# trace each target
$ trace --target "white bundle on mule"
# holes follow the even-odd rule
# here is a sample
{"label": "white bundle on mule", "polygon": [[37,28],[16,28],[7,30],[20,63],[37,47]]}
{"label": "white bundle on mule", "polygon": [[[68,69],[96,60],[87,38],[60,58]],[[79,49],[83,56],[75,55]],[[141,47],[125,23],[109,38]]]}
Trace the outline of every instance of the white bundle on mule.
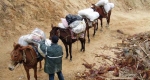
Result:
{"label": "white bundle on mule", "polygon": [[26,42],[26,38],[27,39],[29,35],[24,35],[20,37],[18,41],[18,43],[22,46],[27,46],[29,44]]}
{"label": "white bundle on mule", "polygon": [[93,12],[88,14],[90,15],[86,18],[89,18],[91,22],[92,21],[93,21],[99,17],[99,13],[97,12]]}
{"label": "white bundle on mule", "polygon": [[81,16],[86,16],[90,13],[95,11],[94,10],[90,8],[86,8],[88,9],[85,9],[78,11],[78,14]]}
{"label": "white bundle on mule", "polygon": [[61,20],[65,28],[66,27],[67,28],[68,27],[68,23],[65,18],[61,18]]}
{"label": "white bundle on mule", "polygon": [[52,43],[51,40],[47,39],[45,41],[45,45],[50,46],[51,46]]}
{"label": "white bundle on mule", "polygon": [[81,21],[79,20],[77,20],[73,22],[69,25],[69,27],[74,28],[79,25]]}
{"label": "white bundle on mule", "polygon": [[65,29],[67,28],[62,24],[64,23],[58,23],[58,27]]}
{"label": "white bundle on mule", "polygon": [[107,14],[114,6],[114,4],[112,3],[106,3],[108,4],[104,5],[104,8]]}
{"label": "white bundle on mule", "polygon": [[114,3],[107,3],[109,4],[111,9],[114,8]]}
{"label": "white bundle on mule", "polygon": [[105,5],[110,1],[106,0],[100,0],[94,5],[98,6],[102,6]]}
{"label": "white bundle on mule", "polygon": [[104,8],[107,14],[110,10],[111,10],[110,5],[107,3],[108,4],[104,5]]}
{"label": "white bundle on mule", "polygon": [[93,21],[99,17],[99,13],[98,12],[94,12],[93,10],[94,9],[89,8],[85,9],[78,11],[78,14],[82,16],[84,16],[89,19],[91,20],[89,21]]}
{"label": "white bundle on mule", "polygon": [[72,28],[72,30],[74,33],[78,33],[77,34],[82,32],[85,31],[86,27],[86,25],[84,19],[81,21],[80,20],[80,24],[74,28]]}
{"label": "white bundle on mule", "polygon": [[32,32],[33,33],[29,34],[28,38],[25,40],[29,43],[35,43],[35,44],[40,42],[41,41],[46,39],[45,33],[40,29],[39,28],[35,28]]}

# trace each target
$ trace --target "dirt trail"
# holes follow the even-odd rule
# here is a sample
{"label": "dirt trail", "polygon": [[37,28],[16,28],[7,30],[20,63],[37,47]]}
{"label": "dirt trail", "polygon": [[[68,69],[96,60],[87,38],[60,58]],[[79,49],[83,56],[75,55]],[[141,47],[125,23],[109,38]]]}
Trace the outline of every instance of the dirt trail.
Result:
{"label": "dirt trail", "polygon": [[[93,29],[90,30],[90,33],[91,43],[87,43],[86,41],[86,50],[84,53],[80,52],[79,51],[80,47],[80,43],[78,42],[74,43],[73,46],[73,61],[71,62],[67,59],[63,58],[63,72],[66,80],[74,80],[75,74],[78,72],[84,71],[85,69],[83,65],[81,64],[84,62],[83,59],[89,62],[90,63],[95,63],[100,64],[97,62],[104,62],[100,59],[102,58],[95,58],[95,54],[104,54],[109,55],[115,57],[115,56],[112,51],[101,49],[102,47],[107,46],[112,47],[117,45],[115,44],[119,42],[122,41],[116,38],[121,35],[118,33],[117,32],[118,29],[122,31],[126,34],[131,35],[137,33],[148,31],[150,30],[150,16],[148,12],[133,11],[126,13],[116,12],[112,13],[110,25],[109,29],[104,27],[102,32],[100,31],[100,27],[95,36],[96,37],[92,37]],[[3,58],[0,60],[5,61],[5,63],[1,63],[0,70],[0,79],[3,80],[16,80],[20,78],[22,78],[19,80],[27,80],[25,79],[26,75],[22,65],[19,67],[14,71],[10,72],[7,68],[9,60],[9,58],[8,60],[9,54],[5,54],[7,55],[0,58]],[[43,70],[39,72],[38,71],[38,76],[39,80],[47,80],[48,76],[48,75],[43,72]],[[64,48],[65,49],[62,43],[63,42],[59,41],[59,44],[63,46],[63,50]],[[33,75],[31,75],[31,80],[35,80],[33,78]],[[104,19],[104,26],[106,22]],[[65,50],[64,51],[64,58],[66,54],[65,55]],[[30,73],[33,73],[31,69]],[[44,64],[44,60],[42,63]],[[23,77],[23,78],[21,77],[22,75]],[[48,35],[50,34],[45,34]],[[57,77],[56,78],[57,80]]]}
{"label": "dirt trail", "polygon": [[[109,29],[104,27],[102,32],[100,30],[100,25],[98,30],[96,33],[95,37],[92,37],[93,29],[90,29],[90,34],[91,42],[89,43],[86,42],[86,49],[84,53],[80,52],[79,53],[80,46],[80,42],[77,42],[73,44],[73,48],[72,53],[73,59],[70,63],[69,59],[65,59],[64,57],[66,56],[64,46],[60,40],[59,44],[63,46],[64,53],[63,62],[63,72],[65,79],[66,80],[75,80],[75,75],[77,72],[81,72],[85,70],[84,66],[81,64],[84,62],[83,59],[89,62],[90,63],[95,63],[99,65],[101,64],[99,63],[104,61],[100,59],[102,58],[95,58],[95,54],[104,54],[109,55],[113,57],[115,57],[115,56],[112,51],[108,50],[102,49],[102,47],[107,46],[111,47],[116,46],[116,43],[121,42],[121,40],[116,38],[121,37],[123,37],[117,31],[117,30],[121,30],[122,31],[126,34],[128,35],[132,35],[138,33],[148,31],[150,30],[150,17],[149,13],[150,11],[147,11],[146,9],[142,10],[141,6],[138,5],[134,6],[136,4],[130,4],[126,1],[125,4],[121,5],[120,3],[124,3],[125,2],[121,0],[119,1],[117,0],[109,0],[117,4],[115,9],[113,9],[111,17],[110,25]],[[19,20],[25,20],[20,18],[16,21],[17,17],[16,16],[14,22],[16,23],[11,24],[11,21],[10,21],[6,19],[2,21],[6,22],[7,26],[0,23],[0,25],[4,26],[9,29],[7,31],[1,27],[0,28],[0,32],[2,36],[0,40],[1,44],[0,49],[0,64],[1,62],[0,69],[0,80],[26,80],[26,74],[22,65],[18,67],[13,71],[9,71],[8,68],[9,61],[10,57],[9,53],[11,52],[13,42],[17,42],[18,38],[22,35],[30,33],[35,27],[36,26],[45,31],[47,38],[49,37],[49,32],[51,28],[50,25],[55,18],[58,19],[53,23],[57,24],[59,18],[68,13],[74,13],[80,9],[85,8],[85,7],[90,5],[90,3],[94,3],[93,0],[89,0],[88,5],[86,1],[83,1],[84,6],[80,6],[72,0],[65,1],[64,4],[63,5],[64,7],[66,11],[64,11],[64,13],[60,15],[63,9],[59,6],[59,3],[56,3],[55,2],[55,0],[52,0],[53,2],[49,4],[54,4],[54,2],[61,11],[56,12],[52,14],[50,13],[54,11],[56,7],[52,10],[48,8],[50,6],[46,3],[42,2],[39,6],[37,1],[35,4],[37,5],[32,5],[29,4],[33,4],[35,2],[31,0],[29,0],[28,4],[29,6],[24,10],[28,10],[26,14],[30,14],[26,16],[27,20],[24,21],[26,25],[19,24]],[[48,79],[48,75],[42,70],[38,72],[38,80],[46,80]],[[33,16],[29,15],[33,12],[29,12],[33,10],[31,8],[35,9],[35,12],[38,12],[36,6],[40,8],[40,11],[45,10],[46,15],[45,16],[44,12],[40,15],[40,13],[37,13],[37,15]],[[39,18],[37,16],[39,14],[40,16],[41,17],[47,18],[47,17],[51,19],[52,20],[46,20],[42,22],[43,18]],[[31,19],[29,20],[30,24],[27,22],[29,17],[36,18],[38,19],[38,21]],[[34,80],[33,75],[33,70],[30,71],[31,75],[31,80]],[[69,7],[68,9],[69,5],[72,8],[78,8],[74,11],[72,11]],[[41,8],[42,5],[43,7],[43,5],[51,12],[49,12],[47,12],[45,8]],[[12,28],[9,27],[10,25],[15,26],[17,26]],[[104,25],[105,27],[106,22],[105,18],[104,21]],[[52,15],[53,16],[49,17],[49,13]],[[81,0],[77,1],[79,3],[81,3]],[[127,9],[132,8],[132,11]],[[67,6],[64,5],[67,2]],[[138,0],[132,0],[134,1],[132,2],[136,1]],[[137,3],[141,5],[143,4],[139,3]],[[7,7],[7,8],[11,6],[12,5],[8,6]],[[148,8],[149,9],[146,4],[147,10]],[[140,0],[143,1],[147,1],[145,0]],[[5,12],[9,12],[10,8],[8,11]],[[56,76],[56,80],[57,80],[57,76],[55,75]],[[19,7],[23,7],[23,5],[21,6]],[[138,8],[137,10],[134,8]],[[4,16],[4,18],[8,18],[6,17]],[[44,60],[42,63],[44,64]],[[95,0],[96,3],[97,0]],[[2,2],[1,0],[0,3]],[[11,13],[14,14],[16,13]],[[56,16],[58,17],[53,17]]]}

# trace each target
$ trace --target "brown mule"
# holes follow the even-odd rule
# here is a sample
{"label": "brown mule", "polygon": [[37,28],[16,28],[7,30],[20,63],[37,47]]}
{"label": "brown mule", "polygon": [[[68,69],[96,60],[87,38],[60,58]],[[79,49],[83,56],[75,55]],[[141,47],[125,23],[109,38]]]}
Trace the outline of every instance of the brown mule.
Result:
{"label": "brown mule", "polygon": [[42,61],[38,61],[36,52],[35,51],[32,46],[28,45],[29,46],[22,46],[19,44],[14,43],[13,48],[14,46],[14,48],[10,54],[11,56],[11,65],[9,66],[9,70],[12,70],[10,71],[14,70],[15,66],[19,63],[23,63],[23,65],[27,75],[27,79],[30,80],[30,76],[29,71],[31,68],[34,70],[34,76],[35,80],[37,80],[37,63],[39,62],[40,64],[40,70],[42,67],[41,62]]}
{"label": "brown mule", "polygon": [[103,25],[102,18],[106,18],[107,22],[106,28],[107,27],[109,27],[110,19],[111,13],[111,9],[107,14],[105,11],[103,6],[97,6],[94,4],[93,3],[91,8],[95,11],[97,11],[100,15],[98,19],[101,21],[101,29],[102,31]]}
{"label": "brown mule", "polygon": [[[89,29],[93,27],[94,28],[94,33],[93,33],[93,36],[95,36],[96,30],[98,29],[98,19],[95,20],[93,22],[91,22],[91,25],[89,25],[90,20],[87,18],[86,17],[83,17],[84,20],[85,20],[85,23],[86,23],[86,32],[85,33],[87,36],[88,37],[88,43],[90,43],[90,38],[89,38]],[[87,33],[87,34],[86,33]]]}
{"label": "brown mule", "polygon": [[[78,39],[79,38],[73,39],[72,38],[71,32],[69,28],[67,29],[63,29],[58,27],[54,27],[52,24],[52,30],[50,31],[50,35],[49,39],[51,39],[51,37],[55,35],[59,37],[63,43],[65,47],[66,51],[66,58],[68,58],[68,46],[69,46],[70,60],[71,62],[72,58],[72,43],[76,42]],[[80,51],[83,51],[84,53],[85,49],[85,34],[83,38],[78,37],[80,38],[79,39],[81,43],[81,47]]]}

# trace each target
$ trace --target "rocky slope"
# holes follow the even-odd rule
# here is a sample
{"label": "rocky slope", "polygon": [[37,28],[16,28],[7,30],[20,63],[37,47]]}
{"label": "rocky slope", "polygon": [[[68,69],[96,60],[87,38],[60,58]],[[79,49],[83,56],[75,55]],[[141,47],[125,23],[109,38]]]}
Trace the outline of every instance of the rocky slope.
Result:
{"label": "rocky slope", "polygon": [[[99,0],[0,0],[0,53],[1,51],[0,55],[2,58],[0,59],[0,63],[2,63],[8,61],[8,59],[9,55],[4,56],[4,54],[9,53],[11,52],[13,42],[17,42],[19,37],[22,35],[30,33],[33,29],[37,27],[41,29],[45,32],[47,37],[49,36],[49,32],[51,28],[51,24],[57,25],[58,22],[60,22],[60,18],[64,17],[68,14],[77,14],[78,10],[79,10],[90,7],[92,3],[95,3]],[[109,1],[114,3],[115,5],[114,10],[113,8],[111,19],[111,24],[109,25],[113,26],[112,29],[117,29],[114,27],[119,27],[121,28],[128,25],[129,28],[128,29],[130,30],[135,29],[130,27],[137,26],[141,23],[141,25],[139,26],[143,25],[148,22],[150,17],[147,17],[147,15],[150,11],[150,0],[109,0]],[[140,21],[136,21],[136,19],[141,19],[142,16],[144,16],[142,22]],[[107,41],[107,37],[106,39],[103,35],[102,41]],[[103,34],[109,36],[111,35],[105,33],[109,33],[109,31],[107,32],[102,32],[106,34]],[[0,65],[0,71],[3,72],[3,71]],[[87,45],[89,48],[92,43],[91,44]],[[127,29],[124,30],[128,32],[130,31],[125,30]],[[97,41],[95,44],[92,45],[96,45]],[[133,12],[134,14],[130,13]],[[94,38],[93,42],[95,40]],[[69,67],[71,64],[70,62],[70,64]],[[1,75],[0,78],[1,80]]]}
{"label": "rocky slope", "polygon": [[[52,23],[56,25],[60,20],[60,18],[65,17],[65,15],[69,14],[69,13],[73,14],[77,14],[77,11],[82,9],[87,8],[91,6],[91,3],[95,3],[99,0],[42,0],[38,1],[34,0],[1,0],[0,3],[0,26],[1,38],[0,43],[4,42],[2,41],[10,38],[13,38],[14,36],[23,34],[35,27],[46,28],[52,24]],[[150,8],[150,1],[148,0],[110,0],[111,3],[112,1],[115,5],[113,12],[117,12],[122,11],[128,12],[130,10],[149,10]],[[8,41],[10,40],[6,40]]]}

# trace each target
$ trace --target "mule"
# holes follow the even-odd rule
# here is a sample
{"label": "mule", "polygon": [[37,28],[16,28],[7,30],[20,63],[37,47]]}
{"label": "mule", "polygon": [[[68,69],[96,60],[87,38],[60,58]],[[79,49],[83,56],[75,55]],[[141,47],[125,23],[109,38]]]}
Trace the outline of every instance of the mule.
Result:
{"label": "mule", "polygon": [[37,80],[37,63],[39,62],[40,63],[39,68],[41,69],[42,68],[41,61],[40,61],[36,58],[38,57],[36,53],[36,52],[31,45],[26,46],[22,46],[19,44],[14,43],[13,46],[14,48],[10,54],[11,56],[11,65],[9,66],[9,70],[13,71],[16,65],[20,63],[23,63],[23,65],[27,75],[27,79],[30,80],[30,77],[29,70],[32,69],[34,70],[34,76],[35,80]]}
{"label": "mule", "polygon": [[[81,48],[80,51],[84,52],[85,50],[85,35],[84,36],[83,38],[78,37],[80,38],[77,37],[76,39],[72,39],[71,30],[69,28],[65,29],[62,29],[62,28],[51,25],[52,28],[50,32],[50,36],[49,39],[51,39],[51,37],[55,35],[58,36],[63,43],[65,47],[66,53],[66,60],[68,57],[68,46],[69,46],[70,60],[71,62],[72,58],[72,43],[76,42],[79,38],[81,44]],[[84,31],[84,35],[85,33]]]}
{"label": "mule", "polygon": [[107,27],[109,27],[110,19],[111,14],[111,10],[107,13],[106,14],[105,10],[103,6],[97,6],[94,4],[93,3],[91,8],[93,9],[93,10],[98,12],[100,16],[99,17],[98,19],[101,21],[101,31],[103,27],[103,23],[102,19],[105,18],[106,18],[107,23],[106,26]]}
{"label": "mule", "polygon": [[86,30],[85,35],[87,31],[88,43],[90,43],[89,33],[89,29],[93,27],[94,29],[93,36],[95,36],[96,31],[98,28],[98,19],[97,19],[92,22],[91,21],[91,25],[89,25],[90,21],[88,18],[84,17],[81,17],[85,20],[86,26]]}

